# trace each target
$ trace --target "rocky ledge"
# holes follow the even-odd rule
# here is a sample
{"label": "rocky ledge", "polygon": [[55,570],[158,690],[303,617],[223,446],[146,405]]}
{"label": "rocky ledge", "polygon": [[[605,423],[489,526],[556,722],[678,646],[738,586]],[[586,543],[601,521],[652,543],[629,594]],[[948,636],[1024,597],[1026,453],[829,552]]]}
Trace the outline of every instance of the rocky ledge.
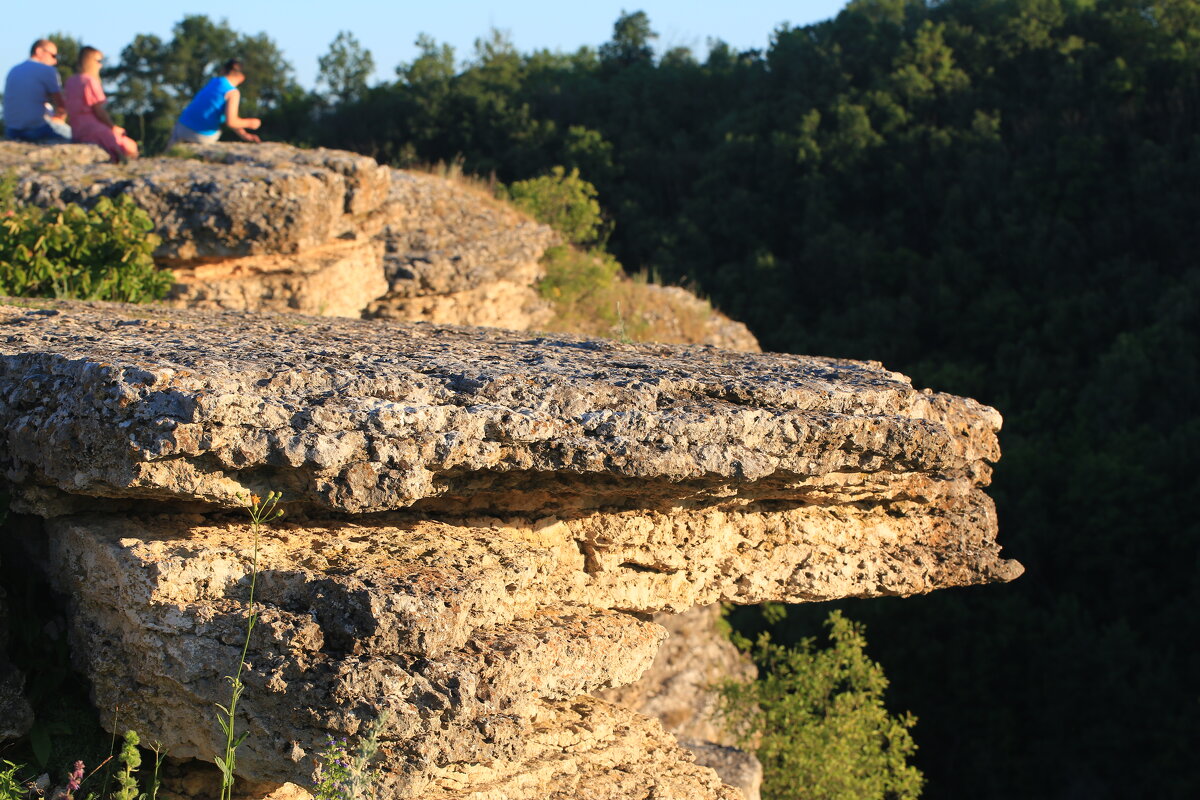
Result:
{"label": "rocky ledge", "polygon": [[651,616],[718,602],[749,603],[898,595],[1015,578],[1022,567],[999,556],[994,508],[986,493],[1001,416],[975,401],[914,389],[905,377],[870,363],[395,323],[91,304],[0,305],[0,469],[15,510],[31,515],[22,542],[71,603],[71,643],[100,708],[121,707],[123,722],[178,756],[212,761],[220,746],[211,707],[225,698],[249,614],[252,542],[242,507],[249,495],[282,490],[290,514],[258,540],[257,626],[248,653],[239,725],[250,733],[238,756],[238,774],[260,784],[308,783],[325,736],[354,736],[379,725],[389,796],[454,798],[631,797],[730,798],[737,796],[650,719],[592,694],[634,682],[654,661],[666,632]]}
{"label": "rocky ledge", "polygon": [[[19,201],[54,207],[74,202],[88,207],[102,197],[128,196],[147,212],[161,241],[155,261],[176,276],[170,304],[192,308],[269,311],[531,329],[543,327],[553,315],[536,288],[543,276],[542,255],[560,238],[550,229],[496,199],[487,189],[469,182],[385,167],[366,157],[338,150],[298,148],[282,144],[179,145],[169,157],[145,158],[122,165],[108,164],[105,152],[92,145],[42,146],[0,141],[0,174],[13,173]],[[660,304],[678,316],[700,317],[698,330],[674,330],[669,321],[662,328],[666,339],[758,350],[757,342],[747,329],[680,288],[654,287]]]}

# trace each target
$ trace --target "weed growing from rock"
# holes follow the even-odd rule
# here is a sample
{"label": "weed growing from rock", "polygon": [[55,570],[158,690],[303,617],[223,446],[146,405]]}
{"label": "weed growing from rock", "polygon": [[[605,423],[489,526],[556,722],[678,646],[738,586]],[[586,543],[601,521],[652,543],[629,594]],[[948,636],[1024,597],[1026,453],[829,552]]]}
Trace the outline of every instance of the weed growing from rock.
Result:
{"label": "weed growing from rock", "polygon": [[249,732],[244,730],[240,735],[236,734],[236,715],[237,705],[245,688],[241,676],[246,661],[251,635],[257,620],[254,602],[256,584],[259,535],[264,525],[283,516],[284,511],[276,508],[282,493],[270,491],[265,498],[252,494],[247,509],[250,515],[253,541],[253,551],[251,565],[247,628],[242,650],[234,675],[226,677],[231,686],[231,699],[228,706],[216,704],[218,711],[218,722],[226,738],[224,756],[215,756],[215,762],[222,775],[221,800],[231,800],[236,764],[236,749],[243,743]]}
{"label": "weed growing from rock", "polygon": [[366,736],[362,737],[355,746],[350,746],[345,738],[335,739],[330,736],[327,746],[318,756],[318,778],[314,791],[314,800],[377,800],[380,780],[380,770],[369,765],[378,751],[378,737],[386,721],[386,715],[381,715]]}
{"label": "weed growing from rock", "polygon": [[118,759],[122,768],[115,774],[119,789],[112,796],[113,800],[138,800],[138,787],[135,775],[141,765],[141,755],[138,749],[139,738],[136,732],[130,729],[125,733],[122,747]]}
{"label": "weed growing from rock", "polygon": [[27,794],[24,782],[16,776],[22,767],[9,761],[4,760],[4,769],[0,769],[0,800],[23,800]]}

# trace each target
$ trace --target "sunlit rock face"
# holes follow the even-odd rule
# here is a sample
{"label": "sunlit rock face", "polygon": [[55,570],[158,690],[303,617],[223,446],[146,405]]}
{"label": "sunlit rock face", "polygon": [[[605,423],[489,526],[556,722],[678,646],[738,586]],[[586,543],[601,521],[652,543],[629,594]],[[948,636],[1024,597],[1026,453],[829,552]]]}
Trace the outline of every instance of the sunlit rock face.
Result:
{"label": "sunlit rock face", "polygon": [[[247,655],[238,725],[251,734],[238,752],[238,774],[260,786],[311,785],[315,755],[329,735],[354,737],[378,725],[387,792],[403,798],[633,797],[732,798],[739,796],[639,708],[687,736],[711,737],[702,714],[670,700],[667,683],[701,680],[688,664],[621,694],[655,663],[667,633],[655,615],[719,603],[788,602],[893,595],[1013,579],[1022,568],[1000,556],[988,484],[1001,417],[975,401],[914,389],[908,379],[877,364],[419,324],[95,304],[0,305],[0,468],[15,511],[45,519],[26,545],[70,603],[73,650],[101,708],[121,707],[122,722],[177,756],[211,761],[221,750],[212,704],[225,701],[250,613],[259,614]],[[255,606],[250,605],[252,538],[242,505],[272,490],[282,491],[289,514],[258,537]]]}
{"label": "sunlit rock face", "polygon": [[[159,266],[171,269],[176,279],[169,305],[215,310],[252,310],[498,327],[522,330],[545,328],[553,314],[537,288],[544,275],[543,253],[561,240],[555,232],[495,198],[485,185],[385,167],[366,157],[338,150],[302,149],[283,144],[177,145],[168,157],[146,158],[119,165],[108,164],[104,151],[92,145],[42,146],[0,141],[0,174],[14,174],[18,201],[53,207],[75,202],[89,207],[102,197],[128,196],[147,212],[161,241],[154,255]],[[757,351],[758,343],[744,324],[729,319],[683,288],[646,285],[642,293],[655,296],[652,324],[659,339]]]}

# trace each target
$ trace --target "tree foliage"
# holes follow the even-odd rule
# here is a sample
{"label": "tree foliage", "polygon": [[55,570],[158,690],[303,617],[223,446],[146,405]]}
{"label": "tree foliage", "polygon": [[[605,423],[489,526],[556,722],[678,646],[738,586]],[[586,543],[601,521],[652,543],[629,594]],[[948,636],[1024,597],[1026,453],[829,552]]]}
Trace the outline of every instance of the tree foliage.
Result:
{"label": "tree foliage", "polygon": [[827,619],[831,647],[816,649],[814,639],[807,638],[791,648],[774,643],[764,631],[750,650],[762,673],[759,679],[746,684],[728,680],[720,686],[719,714],[741,747],[754,750],[764,766],[763,796],[775,800],[913,800],[921,795],[922,775],[909,761],[917,748],[908,730],[917,722],[913,715],[890,716],[882,699],[888,683],[881,666],[866,656],[865,628],[834,610]]}
{"label": "tree foliage", "polygon": [[604,224],[595,186],[581,178],[577,167],[568,172],[561,166],[555,165],[549,174],[523,181],[516,182],[506,188],[506,194],[515,206],[558,231],[568,242],[584,247],[592,247],[603,243]]}
{"label": "tree foliage", "polygon": [[602,62],[623,67],[652,64],[653,59],[653,49],[650,41],[658,38],[658,34],[651,30],[649,18],[643,10],[632,13],[622,13],[615,23],[612,39],[600,47],[599,55]]}
{"label": "tree foliage", "polygon": [[326,87],[326,94],[329,101],[339,103],[347,103],[362,99],[368,88],[368,80],[375,68],[375,62],[370,50],[363,48],[354,35],[348,31],[340,31],[330,45],[329,51],[318,59],[318,83]]}
{"label": "tree foliage", "polygon": [[55,43],[58,52],[58,56],[55,66],[63,85],[69,77],[75,73],[80,52],[85,43],[73,35],[61,32],[55,32],[46,37]]}

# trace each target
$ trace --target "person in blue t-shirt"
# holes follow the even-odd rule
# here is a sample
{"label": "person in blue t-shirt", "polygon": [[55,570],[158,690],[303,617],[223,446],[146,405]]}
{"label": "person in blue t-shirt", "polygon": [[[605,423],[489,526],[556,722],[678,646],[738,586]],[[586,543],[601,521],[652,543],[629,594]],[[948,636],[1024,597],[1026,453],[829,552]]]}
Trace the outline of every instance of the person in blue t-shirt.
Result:
{"label": "person in blue t-shirt", "polygon": [[5,136],[12,140],[32,142],[64,142],[69,140],[53,129],[47,117],[47,102],[52,103],[55,111],[54,121],[62,122],[65,114],[65,104],[58,73],[54,66],[57,62],[58,50],[54,41],[39,38],[32,46],[29,59],[14,67],[7,75],[4,93]]}
{"label": "person in blue t-shirt", "polygon": [[168,147],[179,142],[202,143],[213,143],[219,140],[222,123],[243,140],[250,142],[259,142],[260,138],[249,131],[260,129],[261,119],[241,117],[238,112],[240,93],[237,87],[245,81],[245,75],[241,61],[235,58],[224,62],[219,76],[212,79],[205,85],[181,114],[174,127]]}

